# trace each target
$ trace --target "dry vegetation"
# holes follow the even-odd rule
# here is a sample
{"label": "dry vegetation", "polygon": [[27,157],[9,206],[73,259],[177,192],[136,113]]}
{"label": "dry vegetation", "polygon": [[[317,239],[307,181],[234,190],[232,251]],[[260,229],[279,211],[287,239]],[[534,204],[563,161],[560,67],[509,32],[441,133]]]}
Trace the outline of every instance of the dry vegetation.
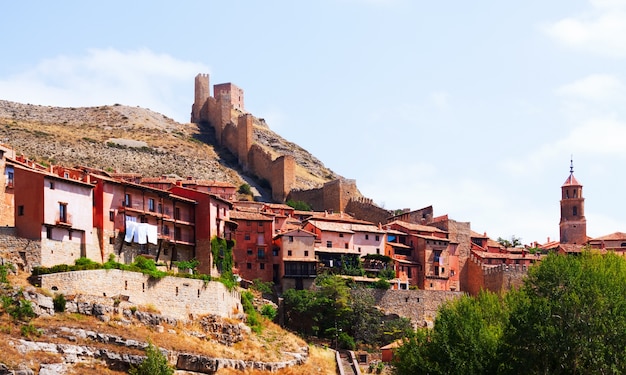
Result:
{"label": "dry vegetation", "polygon": [[[151,341],[154,345],[169,350],[203,355],[211,357],[262,361],[269,362],[292,359],[282,352],[298,352],[300,348],[307,345],[302,339],[282,329],[272,322],[266,321],[261,335],[251,334],[242,341],[230,347],[193,336],[189,332],[204,332],[198,323],[182,324],[175,326],[164,325],[163,333],[156,332],[155,328],[136,323],[130,327],[121,325],[115,318],[105,323],[91,316],[72,313],[58,313],[51,317],[40,317],[32,319],[29,323],[17,322],[7,314],[0,314],[0,338],[1,362],[13,368],[25,363],[31,368],[38,370],[39,364],[58,363],[62,362],[61,355],[42,352],[31,352],[24,354],[8,343],[23,339],[46,342],[87,346],[97,348],[106,348],[113,352],[140,355],[144,355],[143,351],[116,345],[94,342],[88,339],[76,338],[70,341],[61,330],[62,327],[89,330],[100,333],[118,336],[142,342]],[[310,357],[304,365],[281,370],[275,374],[281,375],[314,374],[335,374],[334,352],[310,346]],[[75,374],[117,374],[122,372],[112,371],[100,362],[82,363],[73,370]],[[29,285],[26,279],[27,275],[23,273],[19,276],[9,275],[10,285],[25,287]],[[23,337],[20,327],[28,323],[44,333],[40,336],[34,335]],[[230,369],[222,369],[217,374],[232,374],[241,373]],[[244,373],[259,375],[270,373],[262,371],[252,371]]]}

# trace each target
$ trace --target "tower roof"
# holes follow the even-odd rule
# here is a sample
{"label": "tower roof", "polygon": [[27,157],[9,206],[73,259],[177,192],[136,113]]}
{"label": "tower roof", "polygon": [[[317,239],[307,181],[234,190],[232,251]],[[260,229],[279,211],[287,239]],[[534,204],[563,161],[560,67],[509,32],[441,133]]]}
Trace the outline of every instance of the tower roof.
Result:
{"label": "tower roof", "polygon": [[574,170],[573,169],[573,159],[571,159],[570,162],[570,174],[564,183],[563,186],[573,185],[578,186],[582,186],[576,179],[573,174]]}

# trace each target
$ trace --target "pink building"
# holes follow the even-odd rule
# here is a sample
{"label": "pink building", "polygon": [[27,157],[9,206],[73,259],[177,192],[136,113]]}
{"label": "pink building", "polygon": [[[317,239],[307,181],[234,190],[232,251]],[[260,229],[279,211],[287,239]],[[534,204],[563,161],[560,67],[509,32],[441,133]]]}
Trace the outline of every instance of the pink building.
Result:
{"label": "pink building", "polygon": [[315,254],[315,243],[316,235],[302,229],[296,229],[280,233],[274,237],[274,244],[278,249],[282,258],[281,285],[283,290],[294,288],[300,290],[310,288],[317,274],[317,262]]}
{"label": "pink building", "polygon": [[52,266],[58,264],[73,264],[76,259],[83,257],[98,259],[99,254],[92,213],[94,187],[91,183],[64,177],[39,169],[33,169],[20,163],[12,161],[13,173],[16,233],[20,237],[41,241],[41,249],[40,266]]}

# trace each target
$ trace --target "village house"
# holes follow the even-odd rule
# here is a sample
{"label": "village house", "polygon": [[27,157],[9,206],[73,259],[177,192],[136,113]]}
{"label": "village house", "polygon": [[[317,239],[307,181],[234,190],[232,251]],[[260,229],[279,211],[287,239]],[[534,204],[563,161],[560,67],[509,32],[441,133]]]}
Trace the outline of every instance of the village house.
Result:
{"label": "village house", "polygon": [[94,201],[94,187],[92,183],[70,178],[66,176],[62,177],[29,163],[22,163],[16,160],[6,160],[13,172],[14,208],[16,235],[41,242],[40,266],[50,266],[58,264],[73,264],[75,260],[81,257],[95,257],[99,255],[91,208]]}
{"label": "village house", "polygon": [[142,177],[140,183],[145,185],[164,190],[169,190],[174,186],[179,186],[215,195],[227,200],[232,201],[236,200],[237,187],[229,183],[220,181],[196,179],[190,176],[184,179],[177,176],[165,175],[163,176],[154,178],[150,177]]}
{"label": "village house", "polygon": [[173,262],[195,258],[195,201],[169,192],[125,180],[119,180],[90,172],[90,179],[95,185],[95,214],[100,238],[102,261],[106,260],[111,253],[124,263],[131,263],[137,255],[153,258],[156,262],[165,262],[170,268]]}
{"label": "village house", "polygon": [[213,264],[213,259],[211,249],[211,240],[216,237],[221,238],[232,239],[226,237],[227,233],[234,233],[238,224],[230,219],[230,213],[233,208],[233,203],[221,196],[207,192],[175,185],[168,190],[173,194],[190,199],[196,202],[195,213],[196,217],[195,222],[196,253],[195,258],[199,261],[198,272],[214,276],[218,276],[217,271]]}
{"label": "village house", "polygon": [[317,274],[317,261],[314,248],[316,237],[314,234],[302,229],[295,229],[290,231],[282,232],[274,237],[274,243],[282,259],[282,268],[280,276],[282,290],[293,289],[301,290],[310,288]]}
{"label": "village house", "polygon": [[257,212],[256,210],[251,211],[235,210],[230,213],[230,219],[237,223],[236,230],[226,235],[236,241],[233,250],[233,255],[234,265],[233,272],[245,280],[252,281],[256,279],[266,282],[280,283],[280,275],[281,259],[280,255],[273,245],[274,227],[274,221],[272,216]]}
{"label": "village house", "polygon": [[[406,272],[406,278],[410,280],[411,285],[416,285],[419,289],[434,290],[458,290],[456,285],[452,285],[450,281],[451,277],[456,275],[455,263],[457,265],[456,245],[447,238],[447,233],[435,227],[396,220],[385,226],[390,229],[401,232],[406,233],[405,237],[400,236],[411,249],[411,252],[396,247],[392,249],[399,252],[398,257],[394,254],[390,255],[396,262],[396,266],[400,273],[399,278],[405,277],[404,272]],[[412,263],[406,263],[407,259]]]}

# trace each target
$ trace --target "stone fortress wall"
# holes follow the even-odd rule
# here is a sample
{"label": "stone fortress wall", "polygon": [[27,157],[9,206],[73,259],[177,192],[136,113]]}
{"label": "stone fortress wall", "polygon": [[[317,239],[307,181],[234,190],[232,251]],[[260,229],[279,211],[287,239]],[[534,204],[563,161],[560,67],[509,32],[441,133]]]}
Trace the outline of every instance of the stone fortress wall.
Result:
{"label": "stone fortress wall", "polygon": [[268,181],[272,189],[272,197],[275,201],[284,202],[288,194],[295,185],[295,158],[290,155],[281,155],[275,157],[254,142],[254,117],[250,114],[244,112],[243,101],[243,90],[230,83],[215,86],[215,97],[210,96],[209,74],[198,74],[195,78],[195,97],[191,115],[191,123],[208,123],[214,128],[217,142],[237,157],[239,165],[247,172],[254,174],[259,178]]}
{"label": "stone fortress wall", "polygon": [[153,306],[163,315],[178,319],[185,320],[198,316],[210,314],[230,318],[236,317],[243,311],[240,300],[240,293],[236,291],[229,291],[222,283],[214,281],[208,282],[186,278],[170,277],[155,279],[140,273],[113,269],[109,270],[94,270],[78,271],[50,274],[40,276],[40,284],[42,288],[67,295],[75,295],[80,294],[124,299],[136,305]]}
{"label": "stone fortress wall", "polygon": [[461,297],[467,293],[452,291],[411,290],[391,290],[369,289],[367,290],[374,297],[375,303],[381,310],[387,314],[396,314],[410,319],[414,326],[426,326],[432,324],[437,314],[437,311],[441,305],[447,302]]}
{"label": "stone fortress wall", "polygon": [[467,285],[467,292],[472,295],[477,295],[481,289],[488,290],[496,293],[514,288],[520,287],[528,273],[528,266],[524,265],[517,265],[513,264],[509,265],[503,264],[495,266],[488,266],[483,264],[479,259],[472,255],[469,258],[466,264],[468,281]]}

